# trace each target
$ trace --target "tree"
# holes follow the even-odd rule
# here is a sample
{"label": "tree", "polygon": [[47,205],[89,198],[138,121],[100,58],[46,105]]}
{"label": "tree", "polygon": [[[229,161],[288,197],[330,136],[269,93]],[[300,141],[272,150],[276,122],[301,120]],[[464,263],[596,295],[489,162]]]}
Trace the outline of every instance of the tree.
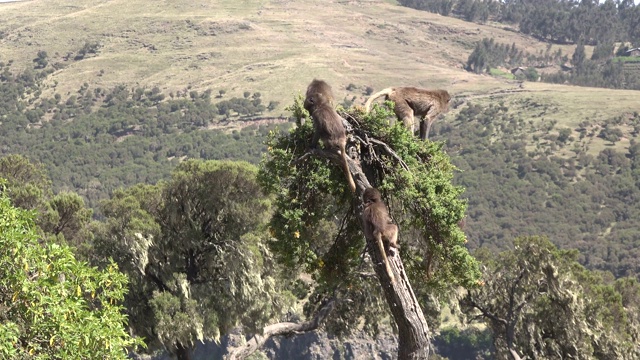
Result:
{"label": "tree", "polygon": [[267,107],[268,112],[269,111],[273,111],[279,104],[279,102],[275,101],[270,101]]}
{"label": "tree", "polygon": [[585,50],[584,43],[583,41],[579,41],[577,45],[573,55],[572,56],[572,62],[571,60],[572,65],[578,69],[582,67],[583,64],[586,59],[586,55]]}
{"label": "tree", "polygon": [[595,47],[591,57],[591,61],[605,61],[612,58],[615,46],[615,43],[612,41],[600,41]]}
{"label": "tree", "polygon": [[82,231],[89,223],[93,214],[92,210],[86,208],[83,198],[76,193],[68,192],[61,192],[51,198],[48,204],[50,211],[47,215],[42,226],[45,231],[54,235],[62,234],[67,241],[71,241],[75,246],[82,242],[78,239],[78,235],[82,235]]}
{"label": "tree", "polygon": [[613,144],[618,141],[619,141],[622,136],[624,135],[621,129],[611,124],[609,124],[603,128],[598,135],[598,137],[611,142]]}
{"label": "tree", "polygon": [[572,133],[572,130],[569,128],[563,128],[559,129],[559,134],[557,139],[559,143],[563,143],[562,144],[566,143],[569,139]]}
{"label": "tree", "polygon": [[525,76],[528,81],[538,81],[539,77],[540,77],[536,69],[532,67],[528,67],[525,72]]}
{"label": "tree", "polygon": [[484,71],[488,63],[488,56],[486,52],[487,50],[483,42],[478,42],[472,53],[469,56],[467,63],[467,70],[472,71],[479,74]]}
{"label": "tree", "polygon": [[42,165],[33,163],[25,157],[21,155],[9,155],[4,157],[0,158],[0,177],[7,180],[5,191],[8,191],[8,195],[15,206],[25,209],[39,210],[41,214],[46,210],[45,199],[51,195],[51,183]]}
{"label": "tree", "polygon": [[46,51],[42,50],[41,50],[37,52],[37,57],[32,61],[37,64],[36,65],[35,69],[44,69],[48,64],[48,55]]}
{"label": "tree", "polygon": [[[474,285],[479,274],[474,260],[464,247],[465,237],[458,225],[464,214],[465,202],[458,197],[463,190],[451,184],[454,169],[438,143],[419,141],[400,124],[390,127],[387,118],[394,115],[391,111],[376,106],[370,116],[359,113],[342,114],[348,121],[349,134],[360,143],[350,145],[346,152],[359,157],[359,162],[350,161],[350,170],[357,184],[357,196],[351,195],[340,168],[329,161],[331,157],[321,150],[306,152],[313,130],[310,120],[281,137],[274,134],[269,142],[269,156],[262,164],[259,179],[264,188],[275,196],[275,211],[270,223],[275,240],[270,243],[272,249],[291,274],[299,274],[303,272],[311,275],[318,285],[308,291],[309,300],[305,312],[309,320],[296,326],[283,327],[282,332],[268,331],[269,336],[312,330],[323,324],[330,332],[342,336],[362,327],[374,335],[383,315],[390,311],[399,331],[399,359],[427,358],[429,351],[428,340],[429,332],[422,309],[429,302],[444,300],[454,287]],[[388,257],[396,282],[392,283],[381,261],[381,254],[374,244],[365,245],[361,223],[362,206],[360,194],[372,184],[381,189],[395,219],[399,223],[401,252]],[[290,109],[301,125],[301,118],[308,115],[302,106],[302,98],[298,98]],[[256,347],[264,343],[264,335],[251,340],[245,347]],[[419,284],[414,291],[410,283]],[[311,322],[316,326],[307,326]]]}
{"label": "tree", "polygon": [[125,275],[119,272],[115,264],[109,264],[104,271],[91,267],[75,259],[70,248],[39,238],[32,213],[12,206],[4,188],[0,192],[0,305],[3,321],[0,327],[0,357],[13,359],[90,358],[127,359],[129,350],[142,342],[138,339],[133,339],[126,330],[127,321],[120,304],[126,291],[127,280]]}
{"label": "tree", "polygon": [[24,209],[37,211],[37,225],[47,234],[56,236],[62,235],[64,240],[75,246],[87,247],[84,230],[91,220],[93,212],[85,207],[84,200],[78,194],[70,192],[63,192],[53,195],[49,178],[41,164],[33,163],[21,155],[10,155],[0,159],[0,177],[7,179],[5,190],[12,199],[13,204]]}
{"label": "tree", "polygon": [[437,349],[439,354],[449,359],[495,359],[495,355],[492,346],[492,341],[491,332],[487,329],[480,330],[474,327],[469,327],[461,330],[459,327],[448,327],[440,330],[438,335],[434,339],[434,345]]}
{"label": "tree", "polygon": [[181,359],[188,359],[196,341],[215,340],[238,326],[253,333],[273,317],[279,315],[290,302],[288,292],[283,290],[287,285],[264,242],[269,236],[265,226],[270,210],[270,200],[263,195],[255,179],[256,168],[246,163],[214,161],[192,161],[181,162],[168,182],[155,185],[139,185],[126,190],[119,190],[101,207],[107,220],[96,231],[96,245],[102,254],[111,254],[131,278],[130,292],[126,299],[127,310],[136,333],[145,337],[153,349],[162,346]]}
{"label": "tree", "polygon": [[600,359],[637,359],[640,355],[640,350],[633,339],[637,339],[640,329],[637,321],[628,321],[630,317],[637,319],[638,284],[633,279],[621,280],[626,283],[633,282],[636,286],[627,293],[626,302],[622,301],[617,285],[607,285],[600,274],[588,271],[577,263],[578,252],[574,250],[558,250],[548,239],[540,237],[525,237],[514,240],[514,249],[493,255],[488,251],[479,251],[478,256],[486,267],[483,277],[484,285],[468,292],[461,302],[464,312],[471,318],[480,318],[493,332],[494,342],[499,358],[528,358],[563,359],[570,358]]}

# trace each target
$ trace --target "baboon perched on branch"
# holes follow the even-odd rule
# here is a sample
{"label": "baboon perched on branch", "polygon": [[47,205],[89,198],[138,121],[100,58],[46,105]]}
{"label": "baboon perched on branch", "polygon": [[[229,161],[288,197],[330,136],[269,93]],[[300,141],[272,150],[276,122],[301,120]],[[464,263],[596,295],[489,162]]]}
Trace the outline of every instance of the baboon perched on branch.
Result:
{"label": "baboon perched on branch", "polygon": [[390,278],[391,283],[395,283],[395,278],[388,261],[384,244],[385,243],[390,247],[398,248],[397,239],[398,233],[398,229],[397,225],[393,224],[385,204],[382,200],[380,192],[376,188],[370,187],[365,190],[363,194],[364,211],[363,212],[364,231],[366,239],[372,239],[376,242],[384,262],[386,270]]}
{"label": "baboon perched on branch", "polygon": [[451,97],[449,93],[445,90],[438,89],[432,90],[413,87],[390,87],[376,93],[369,98],[365,106],[367,112],[369,112],[372,104],[379,97],[386,96],[385,100],[392,100],[395,104],[394,110],[396,115],[413,134],[414,131],[414,116],[420,116],[420,137],[423,141],[428,138],[431,126],[438,115],[446,111]]}
{"label": "baboon perched on branch", "polygon": [[304,107],[311,115],[313,120],[314,132],[311,147],[316,148],[318,140],[322,140],[326,149],[336,153],[340,156],[341,166],[342,167],[352,192],[356,192],[356,186],[348,166],[346,151],[346,131],[341,118],[332,105],[334,97],[330,85],[322,80],[314,79],[307,88],[306,97],[304,103]]}

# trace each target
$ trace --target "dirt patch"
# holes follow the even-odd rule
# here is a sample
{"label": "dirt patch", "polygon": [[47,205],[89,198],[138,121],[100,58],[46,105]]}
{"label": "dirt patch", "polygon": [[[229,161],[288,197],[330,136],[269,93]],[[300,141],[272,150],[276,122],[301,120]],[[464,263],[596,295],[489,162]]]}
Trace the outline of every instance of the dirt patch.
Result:
{"label": "dirt patch", "polygon": [[289,118],[285,117],[265,117],[263,118],[247,119],[224,120],[214,124],[210,124],[206,129],[220,129],[239,128],[243,128],[254,125],[261,126],[259,125],[276,124],[289,122]]}

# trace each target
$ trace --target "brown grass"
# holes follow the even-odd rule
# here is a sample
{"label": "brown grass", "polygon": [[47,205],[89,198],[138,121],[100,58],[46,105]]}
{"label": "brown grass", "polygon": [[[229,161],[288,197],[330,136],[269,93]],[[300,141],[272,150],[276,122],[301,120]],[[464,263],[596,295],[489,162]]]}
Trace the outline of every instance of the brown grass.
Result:
{"label": "brown grass", "polygon": [[[527,82],[521,90],[517,82],[465,72],[463,66],[476,41],[488,36],[531,52],[545,51],[547,45],[529,37],[520,35],[500,24],[481,25],[397,6],[393,1],[375,0],[336,1],[288,0],[230,0],[211,2],[132,0],[36,0],[0,5],[3,16],[0,30],[6,34],[0,41],[0,60],[14,59],[16,63],[30,65],[38,49],[47,51],[52,61],[65,65],[48,79],[49,93],[58,92],[64,95],[79,88],[84,82],[106,88],[122,83],[134,86],[159,86],[164,92],[191,89],[227,90],[225,97],[240,96],[245,90],[262,92],[264,99],[280,101],[280,106],[272,115],[280,115],[293,96],[303,91],[313,77],[325,78],[333,87],[338,98],[357,96],[356,104],[365,102],[364,90],[368,85],[376,89],[397,85],[447,88],[452,94],[478,97],[477,101],[494,101],[501,98],[508,104],[526,96],[555,104],[559,110],[547,117],[572,128],[586,118],[601,120],[636,109],[638,92],[588,88]],[[101,45],[98,55],[79,61],[62,61],[64,54],[77,52],[87,41],[98,41]],[[560,46],[564,53],[571,53],[573,46]],[[358,86],[351,93],[345,89],[350,83]]]}

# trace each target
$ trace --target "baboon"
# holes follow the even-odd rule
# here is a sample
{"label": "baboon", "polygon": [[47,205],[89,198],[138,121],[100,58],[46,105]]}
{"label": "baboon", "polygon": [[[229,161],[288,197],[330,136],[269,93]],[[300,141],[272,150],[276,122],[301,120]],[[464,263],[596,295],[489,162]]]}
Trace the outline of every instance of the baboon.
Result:
{"label": "baboon", "polygon": [[398,248],[397,238],[398,234],[398,229],[397,225],[393,224],[385,204],[382,200],[380,192],[375,188],[366,188],[363,194],[364,211],[363,212],[364,232],[366,238],[375,240],[378,246],[392,284],[396,281],[390,266],[383,241],[390,247]]}
{"label": "baboon", "polygon": [[346,131],[342,122],[342,119],[335,110],[332,105],[334,97],[330,85],[322,80],[314,79],[307,88],[306,97],[304,103],[304,107],[311,115],[313,120],[314,132],[311,147],[317,146],[318,140],[322,140],[324,145],[328,150],[335,151],[341,158],[341,167],[342,167],[352,192],[356,192],[356,186],[350,172],[348,165],[346,151]]}
{"label": "baboon", "polygon": [[365,106],[367,114],[369,112],[373,101],[382,96],[386,96],[385,100],[392,100],[395,104],[394,110],[396,115],[413,134],[414,131],[414,116],[420,116],[420,139],[425,140],[428,138],[431,126],[438,115],[448,110],[448,105],[451,99],[450,94],[445,90],[438,89],[432,90],[413,87],[391,87],[380,91],[370,97],[367,101]]}

